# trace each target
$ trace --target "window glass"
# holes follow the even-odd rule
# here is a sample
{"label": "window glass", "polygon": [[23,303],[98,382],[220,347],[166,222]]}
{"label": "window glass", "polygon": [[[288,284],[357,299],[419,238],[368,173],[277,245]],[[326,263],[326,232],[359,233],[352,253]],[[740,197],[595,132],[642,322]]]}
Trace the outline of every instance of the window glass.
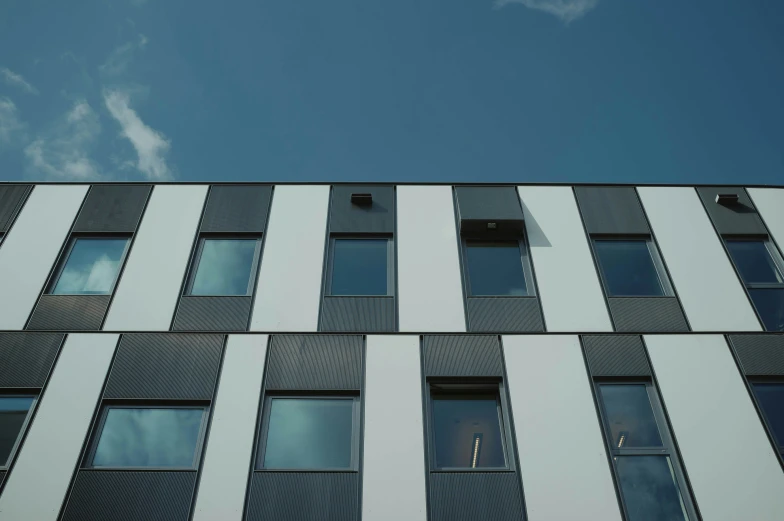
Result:
{"label": "window glass", "polygon": [[498,241],[494,242],[480,241],[466,241],[465,258],[471,294],[475,296],[523,296],[528,295],[519,243],[515,241]]}
{"label": "window glass", "polygon": [[779,446],[784,446],[784,383],[754,383],[753,388],[759,404],[763,411],[768,425],[772,432]]}
{"label": "window glass", "polygon": [[617,449],[637,447],[662,447],[662,442],[645,385],[603,384],[599,388],[609,426],[612,446]]}
{"label": "window glass", "polygon": [[5,466],[13,448],[18,438],[27,415],[34,401],[34,397],[0,396],[0,466]]}
{"label": "window glass", "polygon": [[333,245],[332,269],[330,295],[388,295],[388,239],[335,239]]}
{"label": "window glass", "polygon": [[780,289],[749,289],[749,293],[756,309],[767,331],[784,331],[784,288]]}
{"label": "window glass", "polygon": [[595,250],[603,277],[606,290],[609,296],[663,296],[664,292],[654,263],[649,249],[648,242],[644,240],[594,240]]}
{"label": "window glass", "polygon": [[201,251],[190,291],[190,295],[200,295],[204,296],[217,295],[221,296],[246,295],[252,292],[252,283],[254,279],[253,267],[256,255],[258,239],[203,239],[201,247]]}
{"label": "window glass", "polygon": [[84,294],[88,295],[105,294],[110,294],[117,277],[125,250],[130,239],[124,238],[78,238],[74,242],[51,294]]}
{"label": "window glass", "polygon": [[745,283],[749,284],[766,283],[784,283],[784,279],[774,261],[764,241],[747,241],[727,240],[726,245],[739,272]]}
{"label": "window glass", "polygon": [[628,521],[684,521],[688,519],[668,456],[616,456],[615,461],[622,493],[628,516]]}
{"label": "window glass", "polygon": [[437,468],[500,468],[506,466],[497,396],[489,394],[477,395],[442,395],[434,394],[432,400],[432,410],[436,464]]}
{"label": "window glass", "polygon": [[271,398],[266,443],[262,468],[270,469],[352,469],[352,441],[354,429],[353,423],[354,399],[321,399]]}
{"label": "window glass", "polygon": [[178,467],[189,468],[193,467],[204,413],[204,408],[117,408],[108,409],[92,463],[95,467]]}

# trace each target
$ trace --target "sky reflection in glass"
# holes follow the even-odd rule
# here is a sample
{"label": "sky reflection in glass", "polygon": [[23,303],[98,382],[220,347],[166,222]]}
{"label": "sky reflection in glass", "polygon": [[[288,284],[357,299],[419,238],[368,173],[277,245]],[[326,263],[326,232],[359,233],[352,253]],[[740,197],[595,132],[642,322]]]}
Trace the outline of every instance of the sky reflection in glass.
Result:
{"label": "sky reflection in glass", "polygon": [[768,425],[773,433],[776,440],[779,446],[784,447],[784,384],[780,383],[753,383],[754,392],[763,411]]}
{"label": "sky reflection in glass", "polygon": [[250,284],[253,279],[252,270],[258,241],[254,239],[204,239],[198,264],[190,292],[191,295],[212,296],[229,296],[246,295],[251,292]]}
{"label": "sky reflection in glass", "polygon": [[464,396],[434,395],[432,402],[432,409],[436,463],[437,468],[497,468],[506,467],[500,423],[497,398],[493,395],[479,396]]}
{"label": "sky reflection in glass", "polygon": [[782,276],[774,262],[764,242],[762,241],[738,241],[728,240],[726,243],[727,247],[744,282],[748,284],[769,283],[784,283]]}
{"label": "sky reflection in glass", "polygon": [[125,238],[102,239],[96,238],[80,238],[75,241],[65,264],[53,289],[51,294],[82,294],[87,295],[110,294],[118,274],[123,255],[129,240]]}
{"label": "sky reflection in glass", "polygon": [[596,253],[602,273],[606,289],[609,296],[662,296],[664,292],[646,241],[594,240]]}
{"label": "sky reflection in glass", "polygon": [[515,241],[467,241],[465,250],[468,275],[471,295],[476,296],[523,296],[528,295],[519,243]]}
{"label": "sky reflection in glass", "polygon": [[606,384],[599,387],[612,437],[613,448],[652,447],[662,447],[662,442],[645,385],[634,385]]}
{"label": "sky reflection in glass", "polygon": [[34,401],[33,397],[0,396],[0,467],[5,465],[16,441],[19,435],[30,408]]}
{"label": "sky reflection in glass", "polygon": [[668,456],[616,456],[615,462],[629,521],[684,521],[688,519]]}

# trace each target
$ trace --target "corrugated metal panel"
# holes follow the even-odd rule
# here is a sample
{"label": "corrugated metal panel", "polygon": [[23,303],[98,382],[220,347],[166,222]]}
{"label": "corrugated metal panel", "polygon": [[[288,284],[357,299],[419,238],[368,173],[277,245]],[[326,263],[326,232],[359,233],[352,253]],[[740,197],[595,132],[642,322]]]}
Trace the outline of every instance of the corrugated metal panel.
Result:
{"label": "corrugated metal panel", "polygon": [[395,317],[395,302],[394,297],[345,297],[325,296],[322,307],[321,326],[321,331],[377,332],[391,332],[396,330]]}
{"label": "corrugated metal panel", "polygon": [[0,232],[7,232],[14,217],[20,205],[26,197],[32,187],[29,185],[6,185],[0,187]]}
{"label": "corrugated metal panel", "polygon": [[583,344],[591,373],[594,377],[601,376],[650,376],[651,372],[641,337],[629,335],[592,335],[582,337]]}
{"label": "corrugated metal panel", "polygon": [[600,187],[578,186],[574,189],[587,232],[594,234],[649,234],[650,230],[635,190],[633,187]]}
{"label": "corrugated metal panel", "polygon": [[274,335],[272,339],[267,365],[266,389],[314,390],[351,389],[360,389],[362,377],[362,348],[363,340],[361,336]]}
{"label": "corrugated metal panel", "polygon": [[[497,237],[521,236],[524,228],[523,224],[524,218],[519,199],[514,187],[510,186],[471,186],[467,187],[456,187],[457,203],[461,235],[466,236],[491,239]],[[487,225],[489,221],[496,222],[496,229],[489,230]]]}
{"label": "corrugated metal panel", "polygon": [[731,335],[729,338],[741,364],[744,373],[749,376],[784,375],[784,335],[778,334],[766,334],[764,335]]}
{"label": "corrugated metal panel", "polygon": [[203,232],[245,232],[264,233],[272,195],[272,187],[268,185],[213,185],[210,190],[200,229]]}
{"label": "corrugated metal panel", "polygon": [[[348,473],[339,473],[255,472],[252,479],[248,510],[247,521],[348,521],[357,520],[359,516],[359,505],[358,474],[354,472]],[[394,494],[394,490],[388,492]]]}
{"label": "corrugated metal panel", "polygon": [[2,486],[4,480],[6,475],[6,471],[2,470],[1,472],[0,470],[0,486]]}
{"label": "corrugated metal panel", "polygon": [[608,299],[609,307],[615,326],[616,331],[623,332],[681,332],[690,331],[677,297],[617,297]]}
{"label": "corrugated metal panel", "polygon": [[437,521],[522,521],[524,516],[519,477],[514,472],[474,473],[445,472],[445,473],[430,473],[430,521]]}
{"label": "corrugated metal panel", "polygon": [[110,301],[111,295],[42,295],[31,317],[26,329],[31,330],[93,331],[99,330]]}
{"label": "corrugated metal panel", "polygon": [[152,187],[148,185],[98,185],[91,188],[74,226],[73,232],[134,232],[137,227]]}
{"label": "corrugated metal panel", "polygon": [[[767,234],[766,229],[745,189],[741,187],[730,188],[726,187],[698,187],[697,191],[704,204],[708,214],[717,230],[721,234]],[[715,202],[716,194],[737,194],[739,198],[738,203],[725,206]]]}
{"label": "corrugated metal panel", "polygon": [[62,518],[66,521],[188,521],[192,496],[196,480],[196,472],[124,471],[112,471],[80,470],[76,479]]}
{"label": "corrugated metal panel", "polygon": [[0,387],[7,388],[19,387],[24,388],[34,388],[43,386],[64,338],[64,334],[50,333],[23,333],[0,333]]}
{"label": "corrugated metal panel", "polygon": [[104,398],[208,400],[212,398],[219,367],[224,335],[180,334],[156,334],[124,334],[118,346],[118,351],[109,376]]}
{"label": "corrugated metal panel", "polygon": [[503,377],[503,368],[500,341],[497,336],[457,335],[427,335],[423,337],[424,365],[425,376],[486,376]]}
{"label": "corrugated metal panel", "polygon": [[[395,225],[395,196],[394,187],[388,186],[341,185],[332,187],[332,199],[330,213],[330,232],[335,233],[393,233]],[[357,206],[351,203],[351,193],[372,193],[372,205],[368,207]]]}
{"label": "corrugated metal panel", "polygon": [[221,331],[225,332],[238,331],[246,331],[249,318],[252,297],[243,297],[221,296],[212,297],[200,296],[183,296],[180,301],[172,330],[177,331]]}
{"label": "corrugated metal panel", "polygon": [[538,297],[511,297],[481,298],[469,297],[467,301],[469,331],[476,332],[538,332],[544,330]]}

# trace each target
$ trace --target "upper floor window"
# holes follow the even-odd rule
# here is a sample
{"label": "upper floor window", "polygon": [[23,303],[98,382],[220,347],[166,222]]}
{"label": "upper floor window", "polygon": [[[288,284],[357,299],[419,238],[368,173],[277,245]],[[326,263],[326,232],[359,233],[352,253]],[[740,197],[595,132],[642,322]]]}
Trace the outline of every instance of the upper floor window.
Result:
{"label": "upper floor window", "polygon": [[7,466],[8,461],[15,448],[18,444],[21,434],[28,419],[29,413],[36,399],[31,396],[25,396],[5,395],[0,397],[0,468]]}
{"label": "upper floor window", "polygon": [[766,422],[774,438],[779,451],[784,455],[784,383],[780,382],[775,383],[759,382],[755,382],[751,385]]}
{"label": "upper floor window", "polygon": [[759,316],[767,331],[784,331],[784,262],[773,244],[766,240],[754,240],[726,239],[725,243],[732,259],[747,289]]}
{"label": "upper floor window", "polygon": [[329,265],[329,275],[327,281],[326,294],[334,296],[384,296],[394,294],[394,283],[392,265],[393,251],[391,238],[332,238]]}
{"label": "upper floor window", "polygon": [[72,239],[52,285],[51,294],[60,295],[106,295],[112,293],[121,267],[130,242],[130,238],[117,238],[78,237]]}
{"label": "upper floor window", "polygon": [[499,240],[489,241],[465,239],[464,244],[464,254],[468,294],[472,296],[525,296],[534,295],[531,271],[526,248],[522,241],[512,240]]}
{"label": "upper floor window", "polygon": [[199,242],[186,292],[187,295],[202,296],[240,296],[251,295],[253,291],[261,245],[261,240],[257,238],[202,238]]}
{"label": "upper floor window", "polygon": [[672,294],[663,265],[653,242],[649,239],[594,239],[593,244],[607,295],[611,297],[636,296],[663,296]]}

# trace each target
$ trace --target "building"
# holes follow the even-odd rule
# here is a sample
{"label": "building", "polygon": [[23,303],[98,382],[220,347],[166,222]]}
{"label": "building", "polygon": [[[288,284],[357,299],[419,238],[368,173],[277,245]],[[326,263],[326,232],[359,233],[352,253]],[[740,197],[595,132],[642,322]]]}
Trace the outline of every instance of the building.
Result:
{"label": "building", "polygon": [[784,519],[784,263],[784,188],[763,187],[371,185],[3,184],[0,195],[0,521],[186,520],[473,521],[647,520],[774,521]]}

